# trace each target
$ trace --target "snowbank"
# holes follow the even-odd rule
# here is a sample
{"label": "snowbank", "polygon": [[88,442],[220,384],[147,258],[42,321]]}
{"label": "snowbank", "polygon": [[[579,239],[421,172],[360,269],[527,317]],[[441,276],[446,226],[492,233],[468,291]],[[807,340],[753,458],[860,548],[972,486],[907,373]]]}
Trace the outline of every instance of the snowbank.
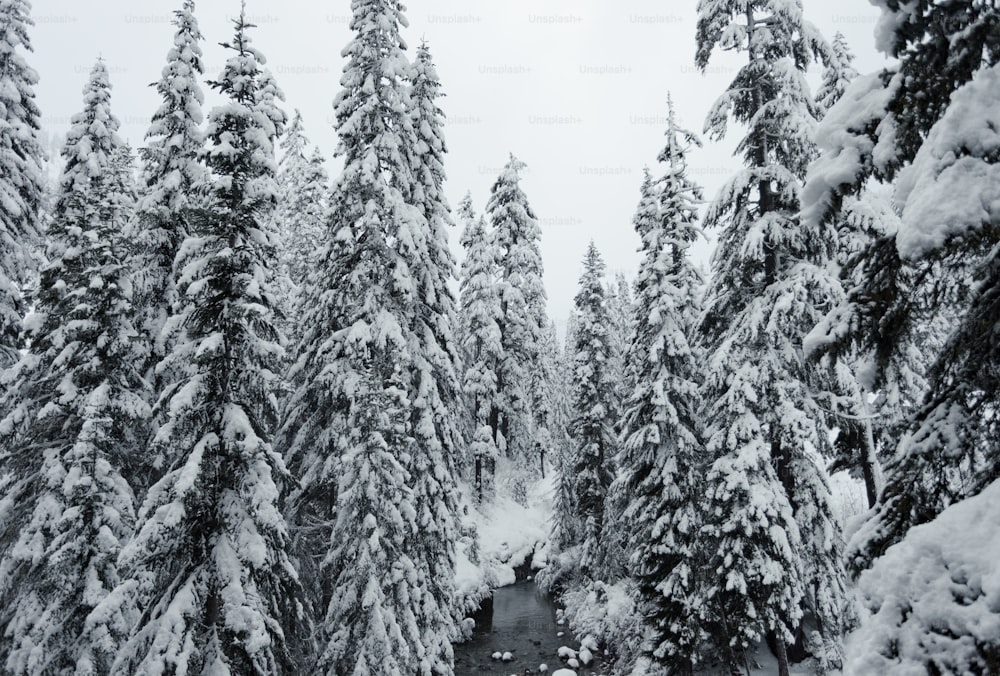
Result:
{"label": "snowbank", "polygon": [[462,530],[478,532],[478,551],[472,551],[471,541],[464,541],[458,548],[456,571],[456,589],[468,612],[475,610],[483,599],[495,588],[512,584],[516,581],[515,569],[529,563],[534,570],[545,567],[548,562],[548,546],[552,500],[555,490],[553,476],[529,487],[526,505],[521,505],[507,495],[499,494],[491,504],[476,506],[469,493],[464,498]]}

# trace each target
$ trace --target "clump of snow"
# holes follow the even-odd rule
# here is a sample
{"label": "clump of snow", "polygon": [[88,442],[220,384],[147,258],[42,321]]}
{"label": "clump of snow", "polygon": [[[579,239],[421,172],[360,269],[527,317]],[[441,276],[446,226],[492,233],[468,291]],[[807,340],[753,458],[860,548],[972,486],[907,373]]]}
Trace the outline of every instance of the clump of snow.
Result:
{"label": "clump of snow", "polygon": [[911,165],[901,172],[897,184],[896,200],[902,208],[902,221],[896,241],[900,256],[905,259],[918,259],[938,249],[951,237],[959,236],[988,224],[1000,222],[1000,164],[995,159],[1000,151],[1000,65],[977,71],[971,81],[954,91],[946,112],[932,128]]}
{"label": "clump of snow", "polygon": [[845,653],[849,658],[845,673],[925,674],[932,670],[938,673],[986,673],[991,669],[985,655],[996,655],[1000,647],[1000,564],[1000,481],[995,481],[978,495],[951,506],[931,522],[912,528],[901,542],[889,548],[859,580],[859,593],[870,614],[847,640]]}
{"label": "clump of snow", "polygon": [[[830,206],[834,195],[844,188],[854,184],[870,162],[877,166],[883,166],[893,159],[894,122],[888,112],[888,107],[901,81],[898,76],[891,79],[888,85],[883,84],[882,72],[859,77],[847,87],[842,97],[828,112],[816,129],[816,142],[822,153],[809,167],[805,184],[801,193],[801,214],[804,225],[814,226],[820,223]],[[872,123],[876,124],[875,133],[878,140],[874,141],[864,132]]]}
{"label": "clump of snow", "polygon": [[552,676],[577,676],[577,672],[571,669],[559,669],[553,672]]}

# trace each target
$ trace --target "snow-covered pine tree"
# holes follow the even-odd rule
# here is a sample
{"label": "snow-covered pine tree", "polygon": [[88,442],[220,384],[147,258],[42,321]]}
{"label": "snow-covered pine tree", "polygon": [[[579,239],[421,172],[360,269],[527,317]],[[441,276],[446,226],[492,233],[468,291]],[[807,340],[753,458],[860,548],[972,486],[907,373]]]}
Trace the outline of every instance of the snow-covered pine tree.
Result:
{"label": "snow-covered pine tree", "polygon": [[328,176],[325,169],[323,156],[318,149],[308,154],[308,140],[305,135],[301,114],[297,109],[280,144],[282,152],[280,167],[279,198],[275,219],[281,240],[281,253],[282,267],[295,287],[299,290],[291,300],[289,309],[293,315],[297,312],[297,297],[306,283],[309,272],[316,268],[323,245],[327,216]]}
{"label": "snow-covered pine tree", "polygon": [[800,183],[814,154],[813,133],[817,111],[804,77],[811,58],[830,51],[814,27],[804,20],[798,0],[700,0],[697,33],[697,66],[706,68],[715,49],[745,51],[748,60],[711,110],[705,128],[715,140],[725,136],[730,117],[748,129],[737,147],[746,167],[725,185],[706,214],[706,225],[720,229],[718,249],[713,257],[713,275],[702,328],[709,354],[706,387],[707,450],[712,463],[707,475],[704,538],[712,579],[719,581],[705,590],[704,607],[710,608],[729,666],[765,633],[774,634],[780,674],[788,674],[785,642],[793,639],[805,609],[819,616],[825,637],[836,642],[843,629],[841,617],[831,609],[845,601],[839,538],[820,457],[828,451],[825,412],[812,395],[832,386],[820,379],[821,372],[804,362],[800,342],[821,318],[818,309],[837,302],[844,293],[827,263],[834,254],[835,236],[832,228],[803,226],[798,220]]}
{"label": "snow-covered pine tree", "polygon": [[574,305],[579,319],[575,337],[574,364],[574,418],[569,427],[575,446],[575,463],[573,470],[574,502],[579,521],[583,527],[583,550],[581,558],[581,572],[592,579],[600,579],[604,571],[604,541],[603,534],[605,502],[609,488],[614,478],[615,426],[614,384],[610,370],[612,355],[610,317],[606,302],[606,289],[604,280],[605,264],[592,240],[584,256],[584,267]]}
{"label": "snow-covered pine tree", "polygon": [[143,615],[115,663],[117,672],[150,673],[282,674],[294,671],[288,643],[306,620],[298,577],[287,552],[288,536],[278,505],[287,470],[269,441],[277,416],[278,366],[282,357],[281,338],[275,329],[276,297],[273,286],[274,233],[267,228],[276,197],[275,121],[282,118],[260,94],[262,54],[250,45],[249,24],[241,11],[233,42],[222,45],[233,52],[217,81],[209,83],[227,100],[209,113],[204,161],[212,173],[203,210],[180,248],[178,287],[184,331],[167,360],[190,365],[184,378],[167,390],[167,419],[154,438],[167,461],[168,472],[150,490],[140,512],[136,535],[120,556],[130,576],[118,592],[122,597],[137,595]]}
{"label": "snow-covered pine tree", "polygon": [[555,327],[551,323],[543,327],[539,343],[539,358],[536,376],[534,411],[536,423],[536,437],[537,461],[542,479],[547,476],[547,467],[558,463],[558,457],[562,450],[563,438],[565,434],[565,422],[560,416],[560,402],[563,374],[562,356]]}
{"label": "snow-covered pine tree", "polygon": [[73,117],[62,154],[66,162],[50,227],[49,264],[42,270],[35,311],[27,330],[31,347],[9,374],[9,389],[1,404],[4,417],[0,425],[0,640],[0,667],[7,674],[106,673],[135,616],[128,604],[106,603],[119,581],[117,558],[131,534],[135,519],[134,495],[123,475],[136,458],[139,442],[137,431],[149,414],[140,368],[145,359],[131,321],[129,272],[123,261],[123,230],[133,195],[123,192],[113,162],[122,144],[116,132],[120,124],[110,111],[110,87],[106,65],[98,60],[84,89],[84,110]]}
{"label": "snow-covered pine tree", "polygon": [[614,330],[612,335],[614,351],[613,366],[613,377],[618,384],[618,402],[624,402],[632,393],[634,382],[625,365],[627,353],[633,338],[635,327],[635,306],[631,284],[624,273],[620,272],[615,275],[614,285],[609,287],[609,312]]}
{"label": "snow-covered pine tree", "polygon": [[[886,465],[887,485],[870,517],[853,538],[848,554],[853,570],[875,569],[860,576],[862,588],[875,591],[865,601],[874,616],[862,623],[854,668],[906,665],[916,671],[971,672],[990,669],[996,662],[998,642],[965,625],[949,623],[947,631],[908,617],[920,604],[923,589],[955,588],[947,570],[956,564],[970,580],[988,573],[975,563],[980,535],[969,531],[960,546],[952,539],[954,514],[968,513],[987,503],[1000,471],[995,450],[1000,355],[995,337],[1000,310],[997,195],[1000,82],[1000,51],[995,40],[1000,11],[991,3],[929,3],[914,9],[893,0],[882,4],[878,47],[896,62],[881,72],[858,79],[827,117],[831,125],[821,130],[822,158],[811,167],[803,202],[803,216],[815,221],[837,219],[846,195],[854,195],[872,178],[897,182],[893,201],[901,216],[899,227],[872,245],[863,280],[844,307],[837,308],[815,337],[820,345],[854,333],[876,348],[879,369],[917,327],[929,328],[931,320],[947,319],[950,332],[928,372],[929,389],[921,407],[913,413],[892,461]],[[905,276],[913,267],[937,278],[937,295],[913,297]],[[953,614],[948,602],[960,604],[962,614],[979,598],[949,593],[933,601],[933,612]],[[925,561],[931,555],[942,565],[920,570],[921,584],[912,584],[910,561]],[[907,645],[920,645],[920,649],[903,654]],[[930,317],[920,316],[925,300]]]}
{"label": "snow-covered pine tree", "polygon": [[[607,285],[607,301],[609,321],[609,340],[612,348],[609,364],[609,377],[614,386],[612,418],[616,421],[614,431],[617,438],[621,433],[623,407],[634,385],[633,377],[626,368],[626,355],[635,322],[632,291],[625,274],[620,272],[615,275],[614,282]],[[604,520],[605,541],[603,545],[604,579],[608,582],[617,581],[628,574],[628,559],[630,555],[627,543],[633,531],[624,520],[624,512],[628,496],[620,492],[610,491],[605,504]]]}
{"label": "snow-covered pine tree", "polygon": [[[553,465],[557,473],[556,494],[554,502],[551,538],[557,551],[564,552],[582,543],[583,528],[579,521],[575,498],[574,485],[575,450],[573,440],[570,435],[570,426],[574,413],[573,391],[574,363],[574,349],[577,322],[575,309],[568,318],[563,349],[559,350],[555,378],[553,385],[554,411],[553,438],[555,450]],[[554,323],[549,330],[556,335]]]}
{"label": "snow-covered pine tree", "polygon": [[[929,391],[920,409],[913,414],[894,458],[886,467],[887,483],[871,520],[858,531],[848,554],[853,571],[863,570],[915,526],[932,520],[948,506],[978,493],[1000,474],[1000,465],[988,447],[997,432],[993,409],[1000,390],[995,341],[989,342],[997,317],[997,213],[989,197],[995,193],[997,162],[993,100],[997,99],[1000,57],[994,38],[1000,10],[991,5],[933,4],[911,14],[900,2],[884,3],[879,48],[899,63],[856,81],[831,111],[821,131],[822,158],[812,165],[803,199],[803,217],[816,222],[837,220],[847,197],[858,193],[870,178],[897,182],[894,203],[902,213],[898,229],[873,243],[865,267],[866,276],[853,292],[849,303],[834,312],[816,337],[817,344],[830,343],[853,332],[876,350],[876,384],[889,379],[883,368],[899,346],[909,346],[915,329],[927,329],[933,317],[949,317],[951,332],[928,372]],[[930,317],[922,316],[921,293],[915,299],[906,276],[915,267],[924,274],[935,269],[940,289],[929,301]]]}
{"label": "snow-covered pine tree", "polygon": [[324,566],[335,578],[332,597],[327,612],[328,641],[318,663],[321,671],[329,676],[344,674],[391,676],[407,673],[433,673],[425,668],[423,637],[418,618],[419,595],[416,566],[407,554],[407,540],[416,536],[413,489],[400,452],[413,444],[408,432],[411,402],[407,400],[403,373],[398,365],[387,364],[388,354],[372,352],[364,340],[349,340],[344,347],[356,354],[358,367],[351,382],[351,402],[343,440],[335,538]]}
{"label": "snow-covered pine tree", "polygon": [[670,103],[666,146],[658,159],[666,165],[666,175],[656,183],[646,171],[634,223],[643,246],[636,288],[635,332],[625,362],[637,385],[625,403],[618,460],[619,473],[611,492],[627,505],[624,522],[631,524],[628,540],[632,575],[637,579],[638,603],[647,626],[647,645],[641,647],[645,658],[675,673],[691,673],[708,641],[700,610],[692,601],[698,598],[695,589],[703,573],[696,540],[701,519],[699,507],[702,474],[705,462],[701,419],[701,356],[693,340],[700,311],[701,275],[689,259],[689,248],[700,235],[697,211],[703,192],[687,175],[686,155],[690,147],[701,144],[697,137],[679,126]]}
{"label": "snow-covered pine tree", "polygon": [[498,270],[491,234],[486,228],[485,220],[474,213],[470,195],[466,195],[459,205],[459,214],[464,223],[461,243],[465,251],[460,278],[460,319],[462,324],[463,388],[471,421],[470,425],[472,480],[478,501],[482,502],[491,492],[493,472],[498,455],[491,424],[498,412],[498,382],[496,370],[502,359],[500,327],[501,310],[498,286]]}
{"label": "snow-covered pine tree", "polygon": [[816,101],[822,113],[828,111],[843,95],[848,85],[860,75],[853,65],[855,57],[848,44],[845,36],[839,30],[834,36],[828,56],[828,61],[823,73],[822,83],[816,94]]}
{"label": "snow-covered pine tree", "polygon": [[[830,398],[830,408],[838,413],[831,422],[839,428],[829,471],[849,470],[860,474],[865,484],[869,505],[873,506],[881,489],[882,480],[875,433],[878,417],[870,404],[870,391],[861,384],[862,372],[866,369],[863,352],[852,347],[836,355],[825,354],[821,364],[830,370],[844,396]],[[864,253],[878,234],[891,226],[893,215],[890,208],[879,214],[866,197],[858,196],[845,203],[841,221],[838,225],[837,248],[834,261],[841,271],[842,283],[849,289],[854,268],[864,265]],[[817,105],[824,116],[842,96],[847,88],[859,75],[852,65],[854,58],[843,35],[837,32],[831,47],[828,64],[823,73],[823,81],[816,97]]]}
{"label": "snow-covered pine tree", "polygon": [[548,323],[545,314],[545,292],[542,279],[543,270],[539,244],[541,232],[526,196],[519,184],[521,171],[525,168],[525,164],[512,155],[495,182],[486,208],[488,219],[491,224],[500,268],[501,327],[503,360],[498,371],[499,406],[500,410],[494,433],[498,448],[526,468],[532,465],[534,420],[531,407],[541,331]]}
{"label": "snow-covered pine tree", "polygon": [[[868,189],[856,196],[846,196],[837,219],[839,226],[838,262],[847,295],[846,301],[828,314],[805,340],[806,350],[841,381],[840,391],[850,395],[832,399],[832,407],[839,414],[835,420],[838,430],[831,472],[847,469],[860,475],[865,485],[869,508],[874,507],[885,484],[882,464],[891,459],[907,425],[907,420],[919,405],[927,388],[926,371],[942,341],[941,319],[927,323],[935,280],[927,271],[895,259],[899,267],[885,266],[881,252],[899,227],[899,219],[887,197]],[[876,325],[882,323],[872,301],[877,295],[884,299],[903,299],[908,317],[905,330],[890,329],[895,337],[890,345],[879,340]],[[897,300],[890,300],[885,327],[891,327],[900,308],[889,309]],[[881,289],[873,294],[869,283],[877,275]],[[851,326],[850,332],[838,328]]]}
{"label": "snow-covered pine tree", "polygon": [[456,315],[456,302],[450,284],[456,278],[455,261],[449,247],[449,229],[454,226],[444,191],[444,157],[447,151],[443,130],[445,115],[438,106],[441,85],[426,41],[418,47],[410,77],[411,120],[414,139],[407,139],[413,173],[410,200],[423,218],[401,234],[399,247],[415,284],[414,306],[409,320],[410,350],[414,358],[407,391],[412,404],[410,430],[415,442],[407,467],[412,480],[418,537],[409,541],[423,596],[416,609],[426,651],[421,667],[421,674],[444,674],[452,672],[453,654],[450,641],[459,637],[458,624],[465,616],[456,603],[454,586],[458,504],[457,473],[464,441],[457,421],[461,407],[460,357],[453,327]]}
{"label": "snow-covered pine tree", "polygon": [[149,368],[156,397],[173,378],[172,374],[154,372],[155,368],[172,349],[174,338],[179,329],[170,318],[176,315],[178,300],[174,263],[182,242],[190,232],[193,213],[199,204],[194,189],[203,183],[205,168],[197,158],[204,145],[201,80],[203,73],[201,41],[202,35],[196,18],[194,0],[185,0],[181,8],[174,12],[173,24],[176,30],[161,76],[155,87],[162,100],[146,133],[146,146],[141,152],[140,196],[129,235],[133,248],[136,327],[148,336],[151,346]]}
{"label": "snow-covered pine tree", "polygon": [[[450,640],[456,633],[449,596],[452,581],[453,513],[448,513],[453,488],[451,423],[437,417],[451,415],[446,402],[457,393],[447,304],[448,253],[435,249],[443,242],[444,204],[440,192],[440,135],[425,117],[420,138],[414,130],[413,117],[422,114],[412,104],[407,79],[413,75],[398,28],[406,24],[399,1],[354,2],[351,27],[357,34],[344,51],[347,61],[335,105],[344,169],[333,187],[328,245],[307,291],[305,329],[293,373],[296,385],[284,420],[288,459],[300,477],[300,487],[291,500],[297,525],[314,529],[309,542],[325,554],[322,573],[314,583],[325,607],[323,650],[316,669],[325,674],[453,674]],[[363,565],[340,565],[346,561],[360,561]]]}
{"label": "snow-covered pine tree", "polygon": [[28,31],[33,22],[30,16],[31,3],[26,0],[3,0],[0,4],[0,109],[0,231],[0,370],[13,365],[20,358],[22,322],[26,308],[21,291],[32,282],[36,267],[32,255],[41,233],[41,212],[44,190],[44,177],[42,167],[45,153],[39,141],[40,113],[35,98],[34,87],[38,82],[38,75],[26,62],[24,52],[33,51]]}

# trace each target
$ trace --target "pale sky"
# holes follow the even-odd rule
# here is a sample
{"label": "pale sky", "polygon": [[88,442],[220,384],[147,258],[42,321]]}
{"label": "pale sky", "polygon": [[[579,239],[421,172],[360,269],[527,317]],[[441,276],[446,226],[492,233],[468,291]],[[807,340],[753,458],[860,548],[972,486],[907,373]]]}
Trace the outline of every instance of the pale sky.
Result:
{"label": "pale sky", "polygon": [[[422,36],[428,40],[446,96],[440,104],[447,115],[447,193],[452,207],[470,190],[478,212],[484,208],[493,181],[511,151],[528,165],[521,183],[540,222],[550,316],[561,326],[571,309],[586,244],[593,238],[612,272],[623,271],[632,279],[637,269],[639,241],[631,226],[644,165],[653,165],[663,142],[667,93],[671,91],[681,124],[699,133],[710,105],[724,90],[741,62],[740,56],[717,53],[705,75],[694,68],[696,1],[658,0],[414,0],[406,5],[410,27],[403,30],[412,55]],[[149,119],[159,104],[155,90],[147,86],[158,79],[175,29],[169,22],[182,0],[34,0],[34,53],[29,60],[42,76],[37,91],[46,133],[64,134],[71,116],[82,107],[81,91],[96,57],[106,59],[113,87],[112,109],[122,122],[121,134],[135,147],[141,147]],[[332,106],[344,61],[339,53],[349,40],[350,0],[247,0],[247,14],[258,26],[251,35],[286,95],[286,110],[301,109],[309,138],[330,159],[336,144]],[[886,63],[874,47],[873,31],[879,12],[865,0],[804,0],[805,14],[830,40],[838,29],[846,35],[863,74]],[[217,78],[227,54],[217,43],[232,38],[231,18],[239,11],[239,0],[199,0],[196,12],[205,37],[206,77]],[[721,183],[740,166],[731,154],[740,132],[734,128],[729,138],[690,153],[691,173],[711,200]],[[695,256],[707,265],[710,244],[699,246]],[[451,241],[459,257],[457,226]],[[331,159],[328,167],[334,174],[340,165]],[[818,66],[810,79],[818,84]]]}

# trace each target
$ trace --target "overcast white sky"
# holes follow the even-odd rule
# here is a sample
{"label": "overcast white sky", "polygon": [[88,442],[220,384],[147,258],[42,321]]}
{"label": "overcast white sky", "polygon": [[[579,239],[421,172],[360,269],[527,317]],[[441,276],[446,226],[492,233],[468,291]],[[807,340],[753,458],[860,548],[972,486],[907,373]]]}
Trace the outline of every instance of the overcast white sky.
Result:
{"label": "overcast white sky", "polygon": [[[630,227],[644,165],[653,164],[662,144],[667,93],[671,91],[682,124],[700,133],[709,106],[730,82],[740,58],[719,54],[704,75],[694,68],[696,0],[414,0],[406,5],[410,27],[403,32],[412,53],[422,36],[428,40],[447,95],[441,104],[448,117],[447,193],[453,207],[468,189],[482,211],[494,179],[511,151],[529,165],[522,183],[540,222],[550,314],[561,326],[569,312],[587,242],[594,239],[611,271],[636,274],[638,238]],[[122,122],[122,136],[141,147],[149,118],[159,102],[149,83],[158,79],[174,28],[169,22],[182,0],[34,0],[33,63],[42,78],[37,90],[46,132],[64,134],[71,116],[81,108],[81,91],[95,58],[103,56],[111,73],[114,111]],[[286,109],[301,109],[309,138],[330,158],[336,145],[331,106],[342,68],[341,50],[348,40],[349,0],[248,0],[248,14],[259,26],[251,35],[287,96]],[[804,0],[806,16],[830,39],[838,29],[848,37],[861,72],[870,72],[885,63],[871,36],[879,12],[865,0]],[[227,55],[217,44],[232,37],[231,19],[239,10],[239,0],[200,0],[196,11],[205,36],[206,76],[216,78]],[[739,162],[730,155],[739,133],[735,130],[724,143],[708,143],[690,156],[692,174],[704,185],[708,199]],[[699,260],[708,261],[708,244],[698,250]]]}

